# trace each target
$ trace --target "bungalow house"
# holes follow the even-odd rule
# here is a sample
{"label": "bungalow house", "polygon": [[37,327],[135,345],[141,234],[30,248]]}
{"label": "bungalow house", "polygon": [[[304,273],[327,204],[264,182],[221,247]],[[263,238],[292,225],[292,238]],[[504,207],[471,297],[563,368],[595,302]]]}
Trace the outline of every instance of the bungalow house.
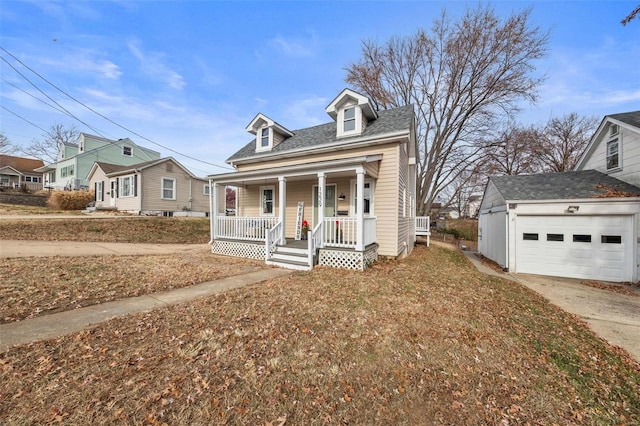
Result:
{"label": "bungalow house", "polygon": [[44,188],[57,189],[76,190],[89,188],[89,183],[85,178],[95,162],[101,162],[119,165],[131,165],[147,161],[160,159],[160,154],[155,151],[138,146],[128,138],[113,140],[84,133],[80,133],[77,143],[60,143],[59,148],[58,161],[38,168],[37,172],[44,173]]}
{"label": "bungalow house", "polygon": [[574,171],[563,173],[491,177],[486,187],[479,214],[479,252],[511,272],[538,274],[618,282],[637,282],[640,257],[640,111],[605,116],[586,148]]}
{"label": "bungalow house", "polygon": [[43,161],[35,159],[20,157],[5,155],[0,155],[0,188],[19,188],[24,185],[27,189],[36,191],[43,188],[42,179],[42,174],[34,170],[43,166]]}
{"label": "bungalow house", "polygon": [[[341,268],[362,269],[381,256],[397,258],[410,254],[415,242],[416,139],[413,106],[407,106],[377,112],[367,97],[346,88],[325,109],[332,120],[325,124],[292,131],[259,112],[245,129],[255,137],[226,161],[237,171],[209,176],[211,188],[211,243],[212,253],[260,259],[265,259],[267,263],[295,269],[311,269],[316,264]],[[237,188],[236,217],[225,216],[225,189],[228,185]]]}
{"label": "bungalow house", "polygon": [[99,162],[94,163],[86,178],[90,186],[95,192],[95,209],[106,209],[122,211],[137,214],[171,216],[207,216],[209,208],[209,182],[205,179],[197,177],[173,158],[169,157],[162,159],[149,161],[128,166]]}

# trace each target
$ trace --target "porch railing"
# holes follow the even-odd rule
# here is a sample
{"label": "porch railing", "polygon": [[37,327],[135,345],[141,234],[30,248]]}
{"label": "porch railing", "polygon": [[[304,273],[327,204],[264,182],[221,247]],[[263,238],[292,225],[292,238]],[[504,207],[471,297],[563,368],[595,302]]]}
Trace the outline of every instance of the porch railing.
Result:
{"label": "porch railing", "polygon": [[213,238],[234,239],[238,240],[261,241],[266,241],[267,230],[274,228],[278,222],[278,217],[248,217],[220,216],[216,218],[216,234]]}
{"label": "porch railing", "polygon": [[427,246],[431,245],[430,244],[430,234],[431,236],[430,227],[430,216],[416,216],[415,219],[415,228],[416,236],[427,236]]}
{"label": "porch railing", "polygon": [[321,224],[319,223],[312,231],[308,232],[308,260],[310,265],[313,265],[315,255],[317,248],[321,247],[322,241]]}
{"label": "porch railing", "polygon": [[271,257],[277,245],[281,243],[282,237],[282,222],[277,222],[276,225],[266,231],[265,242],[265,260],[269,260]]}
{"label": "porch railing", "polygon": [[[357,248],[358,243],[357,226],[357,218],[353,217],[324,217],[324,229],[322,233],[324,246],[347,248]],[[376,242],[377,238],[376,217],[364,217],[364,236],[363,247]]]}

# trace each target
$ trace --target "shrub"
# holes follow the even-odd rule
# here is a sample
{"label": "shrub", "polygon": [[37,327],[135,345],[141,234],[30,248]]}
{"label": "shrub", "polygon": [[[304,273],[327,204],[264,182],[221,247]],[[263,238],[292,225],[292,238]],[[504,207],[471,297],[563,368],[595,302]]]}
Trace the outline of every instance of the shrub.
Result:
{"label": "shrub", "polygon": [[94,191],[54,191],[51,195],[48,201],[48,204],[50,208],[58,210],[81,210],[86,208],[94,199]]}

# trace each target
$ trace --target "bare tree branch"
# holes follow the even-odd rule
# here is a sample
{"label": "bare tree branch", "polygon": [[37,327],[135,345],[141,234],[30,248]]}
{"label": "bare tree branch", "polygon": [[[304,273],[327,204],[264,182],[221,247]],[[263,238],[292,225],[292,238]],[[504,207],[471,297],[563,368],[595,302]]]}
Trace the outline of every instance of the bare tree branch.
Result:
{"label": "bare tree branch", "polygon": [[487,140],[498,124],[517,110],[517,104],[523,100],[536,101],[536,89],[543,78],[533,76],[534,61],[545,56],[548,35],[529,25],[530,8],[500,21],[491,8],[481,6],[466,13],[458,22],[451,22],[444,11],[434,23],[430,33],[420,30],[411,36],[390,38],[383,46],[371,41],[363,41],[361,59],[347,68],[346,82],[369,97],[379,110],[411,104],[415,107],[419,149],[417,163],[418,173],[417,188],[418,215],[427,212],[437,195],[467,170],[472,169],[482,150],[477,141]]}
{"label": "bare tree branch", "polygon": [[61,124],[55,124],[50,127],[50,130],[42,135],[43,139],[39,140],[34,139],[29,146],[19,149],[23,154],[31,157],[43,160],[47,164],[54,163],[58,160],[59,148],[61,143],[74,143],[77,139],[79,135],[79,131],[73,126],[67,128]]}
{"label": "bare tree branch", "polygon": [[626,17],[621,21],[621,23],[624,27],[625,26],[631,21],[637,17],[640,12],[640,5],[639,5]]}

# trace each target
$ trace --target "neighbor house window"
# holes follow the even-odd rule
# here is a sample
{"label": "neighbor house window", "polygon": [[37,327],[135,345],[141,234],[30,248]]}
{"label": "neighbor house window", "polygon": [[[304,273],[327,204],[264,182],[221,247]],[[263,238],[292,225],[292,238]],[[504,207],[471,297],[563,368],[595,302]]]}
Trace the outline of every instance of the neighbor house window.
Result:
{"label": "neighbor house window", "polygon": [[101,181],[95,183],[95,201],[104,201],[104,183],[105,182]]}
{"label": "neighbor house window", "polygon": [[162,178],[162,199],[171,200],[176,200],[176,180],[171,178]]}
{"label": "neighbor house window", "polygon": [[208,196],[209,194],[210,196],[210,185],[208,184],[204,184],[203,189],[203,194]]}
{"label": "neighbor house window", "polygon": [[56,173],[57,172],[53,171],[49,173],[49,182],[52,183],[56,182]]}
{"label": "neighbor house window", "polygon": [[118,178],[118,190],[119,188],[118,195],[120,197],[136,197],[136,180],[135,176],[127,176]]}
{"label": "neighbor house window", "polygon": [[344,133],[354,131],[356,128],[356,124],[355,107],[345,108],[344,113],[343,125],[343,129]]}
{"label": "neighbor house window", "polygon": [[607,142],[606,168],[609,170],[615,169],[619,167],[619,142],[618,138],[616,138]]}
{"label": "neighbor house window", "polygon": [[122,151],[124,156],[129,156],[130,158],[133,154],[132,151],[132,147],[128,146],[123,146],[123,151]]}
{"label": "neighbor house window", "polygon": [[261,187],[260,191],[261,195],[261,204],[260,211],[262,215],[268,216],[274,214],[274,208],[275,186],[264,186],[266,187]]}
{"label": "neighbor house window", "polygon": [[74,165],[70,165],[61,168],[61,177],[69,177],[74,175]]}

